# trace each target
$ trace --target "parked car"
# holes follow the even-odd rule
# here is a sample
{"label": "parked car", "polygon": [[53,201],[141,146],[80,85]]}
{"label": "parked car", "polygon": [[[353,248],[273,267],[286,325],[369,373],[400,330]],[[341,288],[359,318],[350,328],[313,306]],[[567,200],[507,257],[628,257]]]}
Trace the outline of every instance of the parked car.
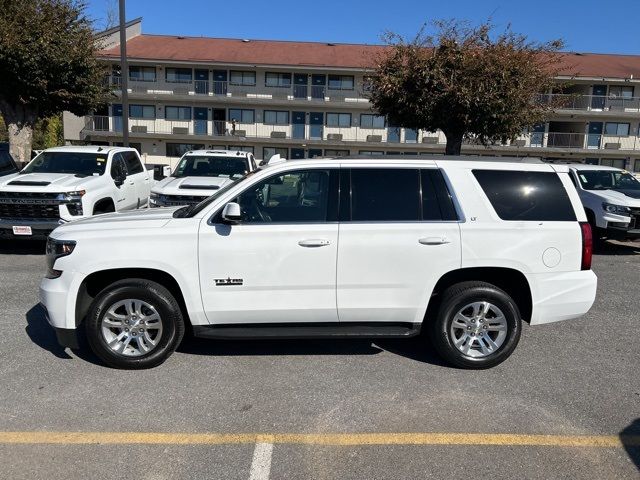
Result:
{"label": "parked car", "polygon": [[18,173],[0,178],[0,238],[14,237],[21,238],[47,235],[55,228],[63,223],[104,213],[134,209],[147,205],[152,181],[150,173],[144,167],[136,150],[131,148],[90,146],[74,147],[67,146],[48,149],[42,152]]}
{"label": "parked car", "polygon": [[9,151],[9,144],[5,143],[0,143],[0,177],[11,174],[17,172],[17,166]]}
{"label": "parked car", "polygon": [[595,300],[597,278],[591,270],[591,231],[576,190],[569,179],[567,166],[485,159],[446,158],[353,159],[345,158],[273,162],[231,182],[197,205],[108,215],[62,225],[51,234],[47,247],[48,272],[40,285],[40,298],[61,345],[77,348],[77,331],[82,324],[92,350],[109,366],[135,369],[155,366],[163,362],[178,346],[189,323],[195,336],[210,338],[413,337],[424,331],[445,360],[462,368],[486,368],[500,363],[512,353],[519,341],[522,321],[535,325],[576,318],[586,313]]}
{"label": "parked car", "polygon": [[640,182],[635,176],[624,170],[612,167],[594,165],[570,164],[571,178],[578,192],[595,236],[634,240],[640,238]]}
{"label": "parked car", "polygon": [[184,153],[172,175],[159,182],[151,189],[150,207],[171,206],[182,206],[200,202],[221,188],[257,168],[253,154],[248,152],[223,150],[197,150]]}

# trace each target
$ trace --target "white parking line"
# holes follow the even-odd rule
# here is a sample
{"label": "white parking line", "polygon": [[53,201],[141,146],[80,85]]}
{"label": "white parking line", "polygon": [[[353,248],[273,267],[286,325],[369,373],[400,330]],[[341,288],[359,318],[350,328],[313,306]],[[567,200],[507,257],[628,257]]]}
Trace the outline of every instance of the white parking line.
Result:
{"label": "white parking line", "polygon": [[254,452],[250,472],[249,480],[267,480],[269,479],[273,447],[273,443],[257,443]]}

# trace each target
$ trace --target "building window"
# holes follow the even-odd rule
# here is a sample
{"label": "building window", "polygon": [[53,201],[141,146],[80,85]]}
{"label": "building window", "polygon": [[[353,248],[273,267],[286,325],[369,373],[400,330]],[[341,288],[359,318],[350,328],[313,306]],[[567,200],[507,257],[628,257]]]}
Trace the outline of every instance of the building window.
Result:
{"label": "building window", "polygon": [[204,144],[199,144],[177,143],[166,143],[166,155],[169,157],[180,157],[189,151],[198,150],[204,149]]}
{"label": "building window", "polygon": [[607,122],[605,125],[605,135],[622,136],[628,136],[630,131],[630,123],[625,123]]}
{"label": "building window", "polygon": [[288,149],[286,148],[264,147],[263,150],[263,160],[267,160],[267,161],[273,156],[277,154],[281,156],[283,158],[288,158]]}
{"label": "building window", "polygon": [[331,157],[342,157],[347,156],[350,154],[350,150],[331,149],[325,149],[324,152],[324,156]]}
{"label": "building window", "polygon": [[165,120],[191,120],[191,107],[169,106],[165,106]]}
{"label": "building window", "polygon": [[405,143],[417,143],[418,132],[417,130],[405,128]]}
{"label": "building window", "polygon": [[155,106],[151,105],[129,105],[129,114],[130,118],[145,119],[155,119],[155,112],[156,114]]}
{"label": "building window", "polygon": [[360,150],[359,153],[359,155],[368,156],[380,156],[384,155],[384,152],[382,151],[370,151]]}
{"label": "building window", "polygon": [[265,110],[264,115],[263,124],[280,125],[289,125],[289,112],[285,111],[281,111]]}
{"label": "building window", "polygon": [[354,90],[354,77],[347,75],[329,75],[328,78],[329,83],[327,87],[331,90]]}
{"label": "building window", "polygon": [[188,83],[192,81],[192,70],[187,68],[166,68],[165,74],[167,82],[176,83]]}
{"label": "building window", "polygon": [[235,120],[239,123],[247,124],[251,124],[255,122],[255,114],[254,110],[248,109],[229,109],[229,118],[231,121]]}
{"label": "building window", "polygon": [[625,168],[625,159],[602,159],[601,158],[600,165],[623,169]]}
{"label": "building window", "polygon": [[230,145],[229,150],[247,152],[254,154],[254,148],[253,146],[239,145],[238,146]]}
{"label": "building window", "polygon": [[326,125],[332,127],[350,127],[351,125],[352,117],[350,113],[326,113]]}
{"label": "building window", "polygon": [[366,128],[381,129],[385,128],[385,117],[380,115],[368,114],[361,114],[360,119],[360,125],[362,128]]}
{"label": "building window", "polygon": [[233,85],[256,86],[256,73],[251,71],[230,71],[230,83]]}
{"label": "building window", "polygon": [[634,162],[633,172],[640,172],[640,159],[636,159]]}
{"label": "building window", "polygon": [[291,73],[277,73],[267,72],[265,75],[265,86],[270,87],[291,87]]}
{"label": "building window", "polygon": [[130,80],[137,81],[156,82],[156,67],[129,66],[129,76]]}
{"label": "building window", "polygon": [[633,98],[634,86],[609,86],[609,96],[612,97]]}

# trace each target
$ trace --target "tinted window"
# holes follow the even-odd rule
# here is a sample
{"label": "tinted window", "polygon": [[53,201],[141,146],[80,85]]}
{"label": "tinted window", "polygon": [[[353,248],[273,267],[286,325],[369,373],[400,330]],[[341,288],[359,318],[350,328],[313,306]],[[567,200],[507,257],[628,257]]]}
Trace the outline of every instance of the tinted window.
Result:
{"label": "tinted window", "polygon": [[117,153],[113,156],[111,168],[110,172],[111,176],[114,180],[118,178],[125,177],[126,175],[126,170],[124,161],[122,158],[121,154]]}
{"label": "tinted window", "polygon": [[432,169],[421,170],[422,190],[422,219],[426,221],[438,221],[442,220],[449,221],[458,219],[452,199],[440,170]]}
{"label": "tinted window", "polygon": [[13,162],[11,157],[8,151],[4,150],[0,150],[0,171],[3,171],[13,169]]}
{"label": "tinted window", "polygon": [[181,160],[172,176],[177,177],[195,176],[224,177],[228,178],[245,176],[248,170],[247,160],[243,157],[234,156],[226,157],[215,156],[185,155]]}
{"label": "tinted window", "polygon": [[105,170],[107,155],[100,153],[70,152],[66,152],[44,151],[28,164],[23,171],[25,173],[66,173],[84,176],[102,175]]}
{"label": "tinted window", "polygon": [[473,170],[474,175],[500,218],[504,220],[525,221],[575,221],[576,219],[573,208],[566,191],[558,175],[552,172],[533,172],[486,170]]}
{"label": "tinted window", "polygon": [[282,222],[286,223],[325,222],[328,218],[330,170],[309,170],[289,172],[275,176],[252,186],[241,194],[236,200],[241,206],[243,223],[263,223]]}
{"label": "tinted window", "polygon": [[352,212],[352,221],[416,221],[420,219],[420,187],[419,170],[415,169],[351,169],[351,188],[352,196],[351,200]]}
{"label": "tinted window", "polygon": [[143,172],[143,168],[141,163],[137,156],[134,152],[123,152],[122,155],[125,161],[129,175]]}

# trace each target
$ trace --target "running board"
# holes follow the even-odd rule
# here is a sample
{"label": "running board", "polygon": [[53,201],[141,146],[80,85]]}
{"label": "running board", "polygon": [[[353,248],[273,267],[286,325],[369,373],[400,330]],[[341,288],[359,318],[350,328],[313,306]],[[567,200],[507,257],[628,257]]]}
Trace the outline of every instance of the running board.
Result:
{"label": "running board", "polygon": [[215,339],[299,339],[322,338],[326,339],[333,338],[404,338],[416,336],[420,333],[421,324],[403,323],[362,322],[352,323],[339,323],[282,324],[243,324],[237,325],[233,324],[215,325],[193,325],[193,332],[196,337]]}

